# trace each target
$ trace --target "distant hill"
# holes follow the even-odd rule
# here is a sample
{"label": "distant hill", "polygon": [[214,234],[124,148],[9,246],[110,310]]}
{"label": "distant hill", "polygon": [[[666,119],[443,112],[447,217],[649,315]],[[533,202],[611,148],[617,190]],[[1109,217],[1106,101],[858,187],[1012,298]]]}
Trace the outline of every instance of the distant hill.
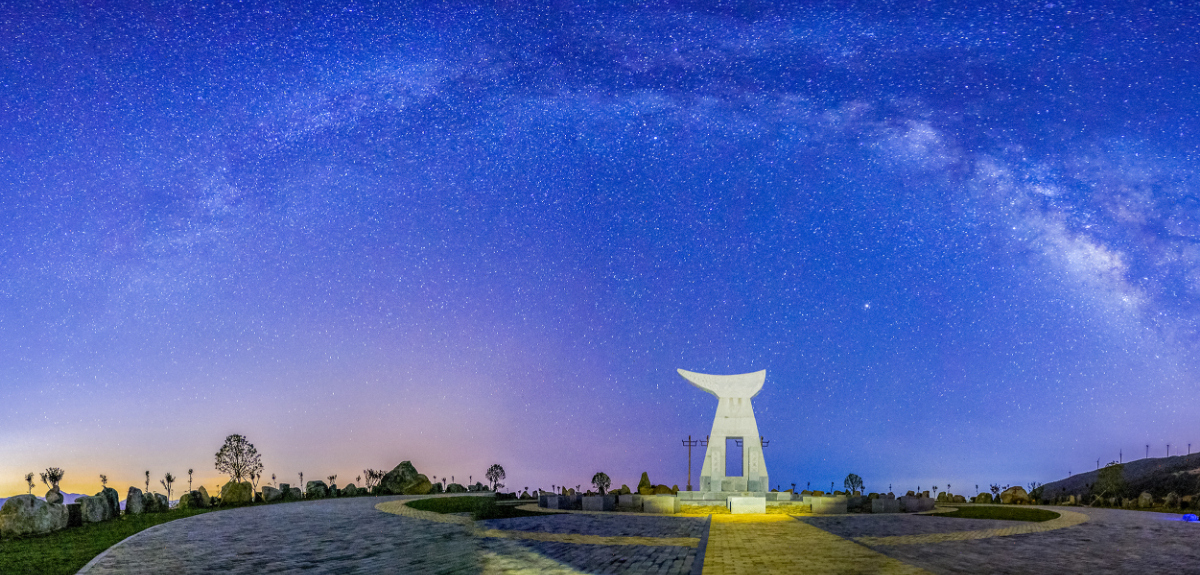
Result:
{"label": "distant hill", "polygon": [[[1127,489],[1124,496],[1132,497],[1144,491],[1160,498],[1173,491],[1181,496],[1200,494],[1200,452],[1187,456],[1175,456],[1160,458],[1146,458],[1132,461],[1124,464],[1124,473]],[[1098,479],[1098,469],[1084,473],[1076,474],[1064,479],[1045,484],[1043,491],[1043,498],[1053,498],[1063,495],[1086,495],[1090,493],[1089,485],[1094,484]],[[1102,467],[1108,462],[1101,462]]]}
{"label": "distant hill", "polygon": [[[64,493],[64,503],[74,503],[77,498],[85,496],[81,494]],[[4,505],[2,504],[9,498],[0,498],[0,506]],[[38,499],[44,500],[45,498],[42,496],[38,496]]]}

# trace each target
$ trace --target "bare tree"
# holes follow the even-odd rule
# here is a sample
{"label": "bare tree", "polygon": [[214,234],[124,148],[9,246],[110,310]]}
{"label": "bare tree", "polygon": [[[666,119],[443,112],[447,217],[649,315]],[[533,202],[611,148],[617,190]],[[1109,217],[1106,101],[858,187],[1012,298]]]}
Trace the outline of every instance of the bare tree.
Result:
{"label": "bare tree", "polygon": [[108,480],[106,475],[104,474],[100,474],[99,476],[102,484],[102,488],[107,488],[107,482]]}
{"label": "bare tree", "polygon": [[176,478],[168,471],[160,482],[167,491],[167,497],[168,501],[170,500],[172,491],[172,485]]}
{"label": "bare tree", "polygon": [[26,473],[25,480],[28,485],[28,489],[27,493],[31,495],[32,489],[35,485],[33,479],[35,474],[32,472]]}
{"label": "bare tree", "polygon": [[329,482],[329,486],[332,487],[338,475],[334,474],[327,477],[327,478]]}
{"label": "bare tree", "polygon": [[147,469],[144,473],[145,473],[146,483],[145,481],[146,489],[146,493],[149,493],[150,473]]}
{"label": "bare tree", "polygon": [[216,455],[216,469],[221,472],[228,473],[233,481],[239,482],[251,472],[261,473],[263,467],[260,461],[260,457],[253,444],[249,443],[243,435],[233,434],[226,438],[225,443]]}

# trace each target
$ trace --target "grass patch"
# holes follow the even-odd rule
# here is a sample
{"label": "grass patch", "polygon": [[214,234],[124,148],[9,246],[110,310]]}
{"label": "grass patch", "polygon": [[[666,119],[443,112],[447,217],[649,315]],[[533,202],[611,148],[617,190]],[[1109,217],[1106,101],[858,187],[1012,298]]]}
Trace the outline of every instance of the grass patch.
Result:
{"label": "grass patch", "polygon": [[115,519],[99,523],[87,523],[79,527],[71,527],[48,534],[0,541],[0,573],[73,574],[102,552],[127,537],[155,525],[212,511],[211,509],[193,509],[136,515],[123,515]]}
{"label": "grass patch", "polygon": [[957,518],[1002,520],[1036,522],[1042,522],[1058,518],[1061,515],[1055,512],[1041,509],[1010,506],[971,506],[969,507],[960,507],[954,512],[934,514],[938,517],[952,517]]}
{"label": "grass patch", "polygon": [[438,513],[471,513],[473,519],[478,520],[499,519],[548,515],[548,513],[526,511],[518,509],[513,505],[497,504],[492,497],[482,496],[462,496],[458,497],[433,498],[410,501],[406,504],[415,509]]}

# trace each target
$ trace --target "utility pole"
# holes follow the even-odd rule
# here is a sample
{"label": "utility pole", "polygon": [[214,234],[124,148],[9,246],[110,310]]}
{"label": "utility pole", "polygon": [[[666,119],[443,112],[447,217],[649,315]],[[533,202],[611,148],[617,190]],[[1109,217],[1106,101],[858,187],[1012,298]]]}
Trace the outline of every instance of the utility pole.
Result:
{"label": "utility pole", "polygon": [[691,453],[692,447],[698,445],[699,441],[697,440],[692,440],[690,434],[686,440],[682,440],[682,444],[688,448],[688,470],[687,491],[692,491],[691,476]]}
{"label": "utility pole", "polygon": [[1098,471],[1099,467],[1100,460],[1098,457],[1097,461],[1097,465],[1096,467]]}
{"label": "utility pole", "polygon": [[1122,463],[1123,463],[1123,450],[1119,451],[1119,462]]}
{"label": "utility pole", "polygon": [[1167,444],[1167,457],[1170,457],[1170,444]]}

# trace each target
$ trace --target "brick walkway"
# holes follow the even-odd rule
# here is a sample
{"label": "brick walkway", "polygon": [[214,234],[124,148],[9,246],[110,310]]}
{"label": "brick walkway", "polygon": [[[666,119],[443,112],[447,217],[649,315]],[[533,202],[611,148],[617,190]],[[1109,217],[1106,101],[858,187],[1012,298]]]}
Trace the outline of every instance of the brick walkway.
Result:
{"label": "brick walkway", "polygon": [[[370,497],[314,501],[242,508],[200,515],[163,524],[133,536],[107,552],[80,573],[220,573],[228,575],[297,572],[352,574],[357,573],[644,573],[689,574],[702,550],[704,574],[774,573],[1076,573],[1092,575],[1111,573],[1200,572],[1200,525],[1181,522],[1176,515],[1117,510],[1051,507],[1063,517],[1045,523],[1018,523],[901,514],[823,516],[715,515],[710,519],[637,514],[567,514],[475,522],[468,517],[423,512],[404,506],[402,497]],[[699,545],[707,531],[707,545]]]}
{"label": "brick walkway", "polygon": [[391,572],[453,574],[482,572],[476,543],[461,524],[435,523],[375,511],[376,503],[401,497],[364,497],[310,501],[232,509],[199,515],[166,523],[129,538],[80,572],[95,575],[140,573],[153,574],[191,573],[233,575],[269,573],[351,574]]}
{"label": "brick walkway", "polygon": [[821,574],[848,573],[910,574],[926,574],[926,571],[873,551],[863,546],[806,524],[786,515],[714,515],[704,562],[703,573],[719,575],[808,573]]}

